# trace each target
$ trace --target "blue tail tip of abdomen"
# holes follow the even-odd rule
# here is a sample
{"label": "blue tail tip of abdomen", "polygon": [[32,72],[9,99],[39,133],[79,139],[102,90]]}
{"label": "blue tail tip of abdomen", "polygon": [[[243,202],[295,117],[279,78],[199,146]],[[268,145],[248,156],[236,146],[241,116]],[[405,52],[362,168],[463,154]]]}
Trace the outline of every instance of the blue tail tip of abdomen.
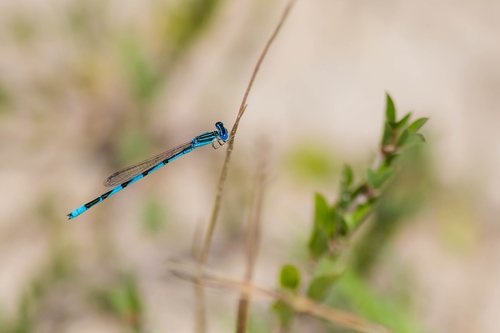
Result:
{"label": "blue tail tip of abdomen", "polygon": [[68,219],[70,220],[75,218],[80,215],[88,209],[84,206],[82,206],[67,214]]}

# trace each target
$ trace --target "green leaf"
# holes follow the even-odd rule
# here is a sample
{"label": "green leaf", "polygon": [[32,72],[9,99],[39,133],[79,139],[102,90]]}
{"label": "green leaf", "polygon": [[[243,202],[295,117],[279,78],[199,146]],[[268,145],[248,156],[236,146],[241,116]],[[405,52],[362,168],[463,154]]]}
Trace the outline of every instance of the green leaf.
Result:
{"label": "green leaf", "polygon": [[429,119],[424,117],[416,120],[411,124],[408,127],[408,131],[411,132],[416,133],[428,120]]}
{"label": "green leaf", "polygon": [[308,297],[316,301],[322,301],[328,297],[333,286],[335,281],[338,279],[339,275],[323,275],[313,279],[308,289],[307,294]]}
{"label": "green leaf", "polygon": [[394,103],[391,97],[387,92],[386,94],[386,122],[390,124],[396,122],[396,111]]}
{"label": "green leaf", "polygon": [[331,211],[329,206],[328,205],[324,196],[316,192],[315,197],[315,201],[314,224],[320,226],[324,228],[328,226],[328,225],[331,220]]}
{"label": "green leaf", "polygon": [[419,138],[420,142],[421,143],[425,143],[426,141],[425,136],[420,133],[416,133],[415,135]]}
{"label": "green leaf", "polygon": [[342,171],[341,182],[341,187],[342,191],[346,191],[352,183],[353,179],[353,171],[351,167],[347,164],[346,163],[343,167]]}
{"label": "green leaf", "polygon": [[400,129],[404,127],[406,125],[410,118],[412,114],[411,112],[408,112],[402,119],[397,122],[396,127],[396,128]]}
{"label": "green leaf", "polygon": [[401,134],[398,139],[397,144],[398,148],[399,147],[403,146],[406,142],[409,136],[409,132],[408,129],[405,129]]}
{"label": "green leaf", "polygon": [[293,309],[288,306],[287,304],[280,300],[279,300],[275,302],[274,302],[272,307],[275,312],[277,313],[280,323],[280,327],[285,329],[285,331],[289,329],[292,323],[294,317],[294,313]]}
{"label": "green leaf", "polygon": [[406,139],[402,145],[399,147],[403,147],[406,149],[425,142],[425,137],[420,133],[415,133],[411,132],[413,133],[409,133]]}
{"label": "green leaf", "polygon": [[392,332],[405,333],[417,333],[425,332],[420,323],[414,316],[411,305],[404,301],[406,297],[404,295],[409,291],[404,288],[409,288],[407,283],[401,282],[397,288],[388,295],[384,295],[375,290],[372,285],[353,272],[346,271],[343,275],[335,284],[335,298],[330,298],[326,301],[326,305],[333,307],[337,307],[341,304],[356,313],[363,318],[379,323],[389,328]]}
{"label": "green leaf", "polygon": [[349,230],[353,230],[355,228],[372,212],[373,208],[373,202],[367,202],[367,203],[359,205],[351,214],[347,215],[345,219],[346,223],[349,228]]}
{"label": "green leaf", "polygon": [[386,161],[388,165],[390,165],[401,155],[398,153],[391,153],[387,155],[386,156]]}
{"label": "green leaf", "polygon": [[378,187],[376,185],[376,176],[374,171],[370,168],[369,167],[366,171],[366,173],[367,181],[370,186],[370,187],[374,188]]}
{"label": "green leaf", "polygon": [[394,175],[394,171],[392,168],[387,166],[383,166],[383,167],[379,169],[377,173],[377,177],[378,187],[382,186],[390,177]]}
{"label": "green leaf", "polygon": [[293,291],[297,290],[300,284],[300,273],[298,269],[294,266],[290,264],[287,264],[282,267],[280,275],[280,284],[283,289],[288,289]]}
{"label": "green leaf", "polygon": [[340,196],[338,200],[338,208],[341,210],[345,210],[350,206],[353,199],[353,196],[351,192],[347,190],[343,190],[345,191],[341,191]]}
{"label": "green leaf", "polygon": [[328,250],[328,241],[329,235],[333,234],[335,229],[335,225],[332,217],[331,210],[327,203],[325,198],[320,194],[316,192],[314,201],[315,203],[314,220],[312,233],[309,242],[309,246],[310,252],[313,257],[318,257]]}
{"label": "green leaf", "polygon": [[395,133],[395,131],[386,121],[384,124],[384,129],[382,139],[382,145],[385,146],[391,144]]}
{"label": "green leaf", "polygon": [[322,255],[326,252],[328,251],[328,240],[327,236],[321,229],[317,228],[313,228],[312,234],[309,241],[308,245],[310,253],[310,255],[314,258],[320,257]]}
{"label": "green leaf", "polygon": [[333,234],[332,235],[331,239],[333,240],[338,237],[335,236],[340,235],[345,236],[348,232],[348,227],[343,215],[343,212],[336,209],[335,209],[333,213],[335,225],[334,224],[335,229],[335,233]]}
{"label": "green leaf", "polygon": [[339,264],[335,257],[331,256],[323,256],[318,262],[314,270],[313,277],[318,277],[328,275],[339,275],[341,274],[343,270],[343,265]]}
{"label": "green leaf", "polygon": [[370,168],[367,169],[367,180],[369,184],[372,188],[377,189],[381,187],[394,173],[394,170],[390,167],[384,164],[379,169],[375,171]]}
{"label": "green leaf", "polygon": [[323,256],[319,261],[316,266],[313,273],[313,277],[309,286],[307,293],[308,297],[318,301],[324,300],[329,294],[335,282],[342,274],[344,270],[344,264],[337,262],[336,258],[332,256]]}
{"label": "green leaf", "polygon": [[365,204],[358,206],[356,210],[352,213],[354,223],[359,222],[365,218],[371,211],[373,207],[373,204],[369,203],[365,203]]}

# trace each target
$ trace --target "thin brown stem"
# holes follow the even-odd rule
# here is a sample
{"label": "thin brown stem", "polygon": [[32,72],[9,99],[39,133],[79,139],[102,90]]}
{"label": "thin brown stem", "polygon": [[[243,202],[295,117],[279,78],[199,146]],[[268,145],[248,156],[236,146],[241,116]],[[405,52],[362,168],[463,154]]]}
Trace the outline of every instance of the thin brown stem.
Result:
{"label": "thin brown stem", "polygon": [[[250,215],[248,221],[248,226],[246,234],[246,265],[244,279],[244,283],[251,283],[252,281],[257,256],[260,242],[261,216],[264,193],[264,189],[266,177],[266,154],[260,155],[261,159],[257,166],[256,186],[250,207]],[[250,300],[250,295],[244,292],[242,292],[239,299],[237,317],[236,333],[246,333],[247,331],[249,314]]]}
{"label": "thin brown stem", "polygon": [[[240,121],[247,107],[247,100],[252,88],[260,68],[269,50],[290,12],[296,0],[290,0],[286,6],[280,19],[277,25],[265,45],[259,56],[246,89],[237,114],[236,119],[231,130],[227,149],[224,161],[220,175],[211,215],[205,235],[202,246],[198,253],[197,258],[199,265],[202,266],[206,263],[211,246],[213,236],[219,214],[224,187],[228,172],[229,165],[234,145],[235,138]],[[202,333],[206,331],[205,304],[196,304],[196,310],[197,332]],[[203,287],[200,280],[196,287],[196,295],[195,302],[204,302]]]}
{"label": "thin brown stem", "polygon": [[270,48],[278,34],[296,0],[291,0],[287,4],[279,21],[278,24],[265,45],[257,61],[246,89],[235,121],[231,130],[225,158],[219,179],[217,190],[209,224],[208,229],[205,235],[204,242],[198,258],[201,264],[206,263],[207,257],[210,250],[212,239],[220,209],[221,201],[231,156],[234,146],[234,142],[238,127],[241,119],[244,114],[247,107],[247,100],[261,66]]}
{"label": "thin brown stem", "polygon": [[392,331],[385,327],[379,324],[373,323],[348,312],[332,308],[316,302],[306,297],[280,291],[263,288],[252,284],[231,279],[209,272],[205,270],[201,272],[195,267],[196,272],[189,268],[180,265],[170,264],[169,269],[172,274],[183,279],[196,282],[201,279],[205,285],[219,289],[230,290],[258,297],[283,301],[296,312],[315,317],[345,328],[365,333],[391,333]]}
{"label": "thin brown stem", "polygon": [[[205,296],[202,279],[198,278],[195,278],[194,290],[195,298],[195,332],[202,333],[206,331],[206,307]],[[201,267],[202,266],[198,265],[198,272],[197,276],[201,276]]]}

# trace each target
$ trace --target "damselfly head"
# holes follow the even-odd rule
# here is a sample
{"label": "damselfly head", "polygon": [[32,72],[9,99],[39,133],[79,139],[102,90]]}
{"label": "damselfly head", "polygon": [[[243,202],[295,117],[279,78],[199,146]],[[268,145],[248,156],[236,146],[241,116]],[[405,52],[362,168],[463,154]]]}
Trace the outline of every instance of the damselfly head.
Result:
{"label": "damselfly head", "polygon": [[224,126],[222,122],[217,122],[215,125],[215,126],[217,129],[219,137],[224,142],[228,140],[229,136],[229,134],[227,130]]}

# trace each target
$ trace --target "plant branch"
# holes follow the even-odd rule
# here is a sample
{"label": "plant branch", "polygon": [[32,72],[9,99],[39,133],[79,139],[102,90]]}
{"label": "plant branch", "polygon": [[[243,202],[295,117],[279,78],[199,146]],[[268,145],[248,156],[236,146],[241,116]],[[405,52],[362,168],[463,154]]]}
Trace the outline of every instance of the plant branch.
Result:
{"label": "plant branch", "polygon": [[206,263],[207,257],[210,250],[212,239],[220,209],[221,201],[232,152],[234,147],[234,142],[238,127],[241,119],[244,114],[247,107],[247,100],[261,66],[270,48],[277,36],[288,16],[296,0],[290,0],[285,8],[281,17],[277,25],[265,45],[259,56],[246,89],[235,121],[231,130],[225,158],[218,183],[216,195],[207,232],[206,232],[202,248],[199,253],[198,259],[201,264]]}
{"label": "plant branch", "polygon": [[177,263],[171,262],[168,268],[173,275],[183,279],[197,283],[200,279],[208,286],[219,289],[227,289],[246,294],[258,297],[283,301],[296,312],[312,316],[324,320],[342,327],[365,333],[391,333],[392,331],[378,324],[373,323],[358,317],[350,313],[329,307],[316,302],[309,298],[291,293],[263,288],[249,283],[226,278],[204,270],[199,275],[200,271],[196,268],[194,270],[182,265]]}
{"label": "plant branch", "polygon": [[[266,177],[266,167],[265,167],[267,155],[261,155],[257,168],[256,186],[250,207],[250,213],[246,235],[246,267],[244,279],[244,282],[250,284],[252,281],[254,269],[259,247],[260,240],[261,218],[262,207],[264,195],[264,189]],[[250,298],[251,295],[242,291],[238,305],[236,332],[239,333],[243,333],[247,332],[249,312]]]}
{"label": "plant branch", "polygon": [[[227,176],[231,156],[234,146],[234,141],[240,121],[247,107],[247,100],[260,68],[270,48],[287,18],[296,0],[289,0],[278,23],[264,47],[259,56],[246,89],[235,121],[231,130],[227,149],[221,172],[219,177],[217,189],[211,215],[202,245],[196,257],[200,266],[203,266],[207,261],[211,246],[213,236],[219,214],[224,187]],[[205,332],[205,310],[203,290],[201,283],[197,283],[195,289],[196,297],[194,301],[198,303],[196,306],[196,320],[197,332],[201,333]]]}

